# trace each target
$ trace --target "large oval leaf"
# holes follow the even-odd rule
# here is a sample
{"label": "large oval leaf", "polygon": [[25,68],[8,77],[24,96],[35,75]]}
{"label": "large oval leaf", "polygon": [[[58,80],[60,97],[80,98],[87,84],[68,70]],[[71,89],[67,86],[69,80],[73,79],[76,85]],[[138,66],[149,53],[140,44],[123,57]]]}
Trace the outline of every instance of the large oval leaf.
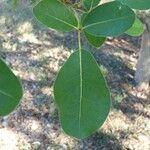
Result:
{"label": "large oval leaf", "polygon": [[118,0],[120,1],[124,4],[125,4],[134,9],[145,10],[150,9],[150,0]]}
{"label": "large oval leaf", "polygon": [[82,49],[82,53],[79,51],[74,52],[67,61],[61,69],[56,79],[54,86],[54,92],[55,100],[58,106],[61,120],[62,127],[66,133],[72,136],[77,138],[82,139],[90,135],[95,131],[103,124],[107,117],[110,109],[110,95],[104,78],[95,60],[92,55],[88,52]]}
{"label": "large oval leaf", "polygon": [[83,23],[83,27],[84,31],[94,35],[101,36],[117,36],[123,33],[128,29],[131,27],[134,22],[135,18],[135,15],[133,11],[127,6],[123,5],[119,2],[118,1],[114,1],[112,2],[106,3],[99,6],[94,9],[84,18]]}
{"label": "large oval leaf", "polygon": [[89,10],[96,6],[100,3],[100,0],[83,0],[84,7],[88,10]]}
{"label": "large oval leaf", "polygon": [[131,28],[130,29],[126,31],[126,35],[127,34],[131,36],[140,36],[144,31],[144,27],[141,21],[136,17],[135,21]]}
{"label": "large oval leaf", "polygon": [[84,32],[84,34],[88,42],[93,46],[97,48],[101,46],[105,43],[106,39],[106,37],[104,37],[94,36],[86,32]]}
{"label": "large oval leaf", "polygon": [[0,116],[8,115],[8,114],[14,110],[19,103],[22,97],[22,88],[20,83],[18,79],[7,66],[0,58]]}
{"label": "large oval leaf", "polygon": [[63,31],[68,31],[72,30],[72,29],[77,27],[78,23],[76,18],[74,14],[69,8],[59,1],[57,0],[41,0],[33,9],[33,13],[40,22],[41,22],[48,27],[58,30]]}

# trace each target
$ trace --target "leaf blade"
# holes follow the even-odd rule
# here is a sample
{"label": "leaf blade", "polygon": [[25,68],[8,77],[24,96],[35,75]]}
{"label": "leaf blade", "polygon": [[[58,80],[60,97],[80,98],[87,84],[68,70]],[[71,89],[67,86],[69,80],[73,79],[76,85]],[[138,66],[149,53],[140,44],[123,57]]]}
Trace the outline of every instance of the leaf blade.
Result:
{"label": "leaf blade", "polygon": [[100,0],[83,0],[84,7],[88,10],[89,10],[96,6],[100,3]]}
{"label": "leaf blade", "polygon": [[97,48],[102,46],[105,42],[106,41],[106,37],[101,37],[92,35],[86,32],[84,32],[84,34],[88,42],[93,46]]}
{"label": "leaf blade", "polygon": [[132,8],[134,9],[145,10],[150,9],[150,0],[118,0],[121,2],[126,5],[127,5]]}
{"label": "leaf blade", "polygon": [[71,10],[66,6],[64,4],[57,0],[43,0],[38,3],[38,4],[33,7],[33,13],[38,20],[48,27],[61,31],[67,32],[72,30],[76,28],[78,24],[77,20],[75,16]]}
{"label": "leaf blade", "polygon": [[[117,36],[123,33],[132,26],[133,23],[135,19],[135,15],[133,11],[128,7],[124,5],[117,1],[113,1],[113,2],[106,3],[99,6],[94,9],[84,18],[83,23],[83,29],[84,31],[96,36]],[[104,14],[106,15],[103,15]]]}
{"label": "leaf blade", "polygon": [[144,32],[144,27],[141,21],[136,17],[135,21],[131,28],[130,29],[126,31],[126,35],[127,34],[131,36],[136,36],[134,37],[139,36]]}
{"label": "leaf blade", "polygon": [[[90,135],[100,127],[106,119],[109,112],[110,106],[110,97],[108,89],[105,81],[102,75],[96,62],[89,52],[82,50],[82,54],[78,51],[74,52],[69,58],[62,68],[57,76],[54,86],[54,93],[55,101],[58,106],[61,122],[62,127],[66,133],[77,138],[82,139]],[[91,72],[88,72],[90,68]],[[82,80],[81,77],[81,73],[82,75]]]}
{"label": "leaf blade", "polygon": [[13,73],[1,59],[0,60],[0,116],[4,116],[9,114],[10,113],[16,108],[20,101],[22,97],[23,93],[23,91],[19,80],[18,79]]}

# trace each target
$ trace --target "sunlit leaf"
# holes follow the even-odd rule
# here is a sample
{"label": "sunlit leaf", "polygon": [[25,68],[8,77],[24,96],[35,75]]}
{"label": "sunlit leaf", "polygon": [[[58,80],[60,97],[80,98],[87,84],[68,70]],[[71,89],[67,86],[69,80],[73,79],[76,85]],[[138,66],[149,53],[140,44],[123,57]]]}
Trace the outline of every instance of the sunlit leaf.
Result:
{"label": "sunlit leaf", "polygon": [[136,18],[134,23],[131,28],[127,31],[126,32],[128,35],[133,36],[140,36],[144,31],[144,27],[141,21],[137,18]]}

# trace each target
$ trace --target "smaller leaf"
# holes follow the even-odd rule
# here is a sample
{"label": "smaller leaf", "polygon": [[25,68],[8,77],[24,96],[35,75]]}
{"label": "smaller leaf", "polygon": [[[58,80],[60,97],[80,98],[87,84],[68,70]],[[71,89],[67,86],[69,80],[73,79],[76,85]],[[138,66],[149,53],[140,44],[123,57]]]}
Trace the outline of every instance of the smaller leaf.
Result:
{"label": "smaller leaf", "polygon": [[[103,45],[106,40],[106,37],[96,36],[84,31],[84,34],[86,38],[89,43],[90,44],[95,47],[97,48],[101,46],[102,46],[102,43]],[[83,22],[85,18],[88,14],[87,12],[85,13],[83,13],[81,17],[81,24]]]}
{"label": "smaller leaf", "polygon": [[102,43],[103,45],[106,40],[106,37],[103,37],[95,36],[86,32],[84,32],[84,34],[88,42],[93,46],[97,48],[101,46],[102,46]]}
{"label": "smaller leaf", "polygon": [[100,3],[100,0],[83,0],[84,7],[88,10],[89,10],[96,6]]}
{"label": "smaller leaf", "polygon": [[131,36],[140,36],[144,31],[144,27],[141,21],[136,17],[135,21],[131,28],[130,29],[126,31],[126,35],[127,34]]}
{"label": "smaller leaf", "polygon": [[21,99],[23,94],[22,87],[19,80],[18,79],[9,68],[0,58],[0,116],[4,116],[9,114],[10,113],[16,108],[19,103]]}

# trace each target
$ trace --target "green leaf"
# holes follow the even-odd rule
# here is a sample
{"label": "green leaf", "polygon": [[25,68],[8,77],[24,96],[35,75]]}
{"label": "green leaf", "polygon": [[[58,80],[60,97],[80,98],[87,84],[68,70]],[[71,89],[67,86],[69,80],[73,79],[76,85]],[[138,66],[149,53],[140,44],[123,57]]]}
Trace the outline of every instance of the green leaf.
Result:
{"label": "green leaf", "polygon": [[83,14],[82,12],[81,19],[81,23],[82,25],[84,20],[88,14],[88,12],[84,12]]}
{"label": "green leaf", "polygon": [[107,117],[109,112],[111,103],[110,100],[110,96],[109,91],[104,78],[100,70],[98,65],[92,55],[87,51],[82,49],[81,51],[77,51],[72,54],[62,68],[57,76],[54,86],[54,92],[55,100],[58,106],[61,120],[61,124],[63,129],[68,135],[81,139],[86,138],[94,132],[103,124]]}
{"label": "green leaf", "polygon": [[112,2],[106,3],[99,6],[94,9],[87,15],[83,21],[83,29],[84,31],[96,36],[105,36],[103,37],[110,36],[117,36],[123,33],[131,27],[134,22],[135,18],[135,15],[133,11],[127,6],[123,5],[119,2],[118,1],[114,1]]}
{"label": "green leaf", "polygon": [[84,32],[84,34],[88,42],[93,46],[98,48],[98,47],[102,46],[102,43],[103,45],[106,40],[106,37],[104,37],[94,36],[86,32]]}
{"label": "green leaf", "polygon": [[[103,45],[106,40],[106,37],[96,36],[93,35],[86,32],[84,32],[84,34],[88,42],[93,46],[97,48],[101,46],[102,46],[102,43]],[[81,24],[83,22],[85,18],[88,13],[83,13],[81,17]]]}
{"label": "green leaf", "polygon": [[141,21],[136,17],[135,21],[131,28],[130,29],[126,31],[126,35],[127,34],[131,36],[140,36],[144,31],[144,27]]}
{"label": "green leaf", "polygon": [[100,0],[83,0],[84,7],[88,10],[89,10],[96,6],[100,3]]}
{"label": "green leaf", "polygon": [[150,9],[150,0],[118,0],[121,2],[124,4],[125,4],[134,9],[145,10]]}
{"label": "green leaf", "polygon": [[1,59],[0,60],[0,116],[8,115],[11,112],[16,108],[20,101],[22,97],[23,92],[22,89],[21,85],[18,79],[13,73]]}
{"label": "green leaf", "polygon": [[61,2],[57,0],[43,0],[38,3],[34,8],[33,6],[33,13],[38,20],[48,27],[58,30],[63,31],[70,31],[78,26],[78,23],[76,18],[73,12],[66,6]]}

